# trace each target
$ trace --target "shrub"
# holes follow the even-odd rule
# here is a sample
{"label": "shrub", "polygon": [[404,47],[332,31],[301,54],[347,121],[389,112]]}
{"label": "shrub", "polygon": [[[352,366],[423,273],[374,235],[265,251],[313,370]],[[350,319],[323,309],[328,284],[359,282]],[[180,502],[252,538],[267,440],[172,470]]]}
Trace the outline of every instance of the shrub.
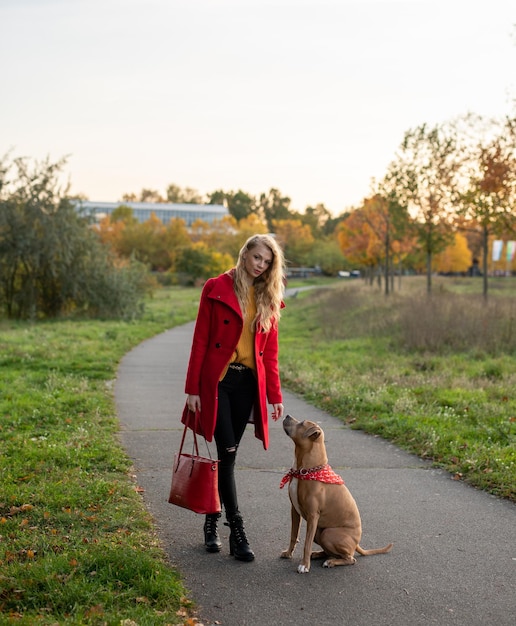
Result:
{"label": "shrub", "polygon": [[120,268],[84,217],[79,214],[59,183],[59,178],[64,162],[35,164],[31,168],[23,158],[6,164],[4,159],[0,166],[0,304],[9,318],[49,318],[74,312],[113,317],[134,317],[140,310],[146,284],[143,278],[143,266],[130,262]]}

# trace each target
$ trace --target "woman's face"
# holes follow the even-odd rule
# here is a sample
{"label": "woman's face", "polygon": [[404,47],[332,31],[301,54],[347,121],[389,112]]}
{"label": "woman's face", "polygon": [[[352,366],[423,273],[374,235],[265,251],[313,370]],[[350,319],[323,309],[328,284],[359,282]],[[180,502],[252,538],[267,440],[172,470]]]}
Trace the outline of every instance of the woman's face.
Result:
{"label": "woman's face", "polygon": [[251,284],[257,278],[263,274],[271,265],[273,261],[273,255],[270,249],[262,243],[260,243],[246,252],[243,258],[246,272]]}

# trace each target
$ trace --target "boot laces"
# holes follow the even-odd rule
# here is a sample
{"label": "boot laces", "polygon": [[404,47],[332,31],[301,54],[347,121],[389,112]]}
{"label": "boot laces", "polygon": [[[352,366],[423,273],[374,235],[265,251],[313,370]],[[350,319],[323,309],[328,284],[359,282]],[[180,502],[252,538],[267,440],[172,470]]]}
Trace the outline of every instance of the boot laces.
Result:
{"label": "boot laces", "polygon": [[205,522],[206,526],[206,533],[209,534],[216,534],[217,532],[217,528],[218,516],[214,516],[208,515]]}
{"label": "boot laces", "polygon": [[227,524],[230,528],[236,544],[247,544],[248,542],[245,532],[242,518],[237,518],[233,520],[231,520],[229,524]]}

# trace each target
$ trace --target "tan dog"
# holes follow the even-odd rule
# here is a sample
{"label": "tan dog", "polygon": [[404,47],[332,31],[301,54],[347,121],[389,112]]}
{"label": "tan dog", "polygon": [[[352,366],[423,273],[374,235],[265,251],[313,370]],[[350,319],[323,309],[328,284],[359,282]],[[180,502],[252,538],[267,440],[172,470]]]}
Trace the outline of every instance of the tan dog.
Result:
{"label": "tan dog", "polygon": [[[340,477],[329,468],[324,439],[324,433],[318,424],[307,420],[300,422],[288,414],[283,421],[284,432],[295,442],[295,458],[296,466],[284,477],[281,487],[289,480],[289,495],[291,502],[291,535],[289,548],[281,553],[281,558],[291,558],[299,537],[301,517],[306,520],[307,526],[303,558],[298,567],[298,573],[309,573],[311,558],[326,558],[322,567],[333,567],[341,565],[353,565],[356,561],[353,554],[368,555],[390,552],[393,543],[379,549],[363,550],[359,544],[362,532],[360,515],[355,501]],[[323,550],[312,553],[312,545],[315,541]]]}

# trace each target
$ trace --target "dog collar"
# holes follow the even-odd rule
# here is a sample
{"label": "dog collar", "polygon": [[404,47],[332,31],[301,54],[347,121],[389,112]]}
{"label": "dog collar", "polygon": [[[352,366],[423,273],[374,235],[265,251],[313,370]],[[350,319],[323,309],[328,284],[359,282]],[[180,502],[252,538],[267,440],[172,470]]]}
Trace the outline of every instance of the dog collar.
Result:
{"label": "dog collar", "polygon": [[342,477],[335,473],[329,464],[322,465],[312,468],[303,468],[297,469],[291,468],[283,478],[280,483],[280,489],[284,487],[287,483],[291,482],[292,478],[297,478],[303,480],[312,480],[332,484],[344,484]]}

